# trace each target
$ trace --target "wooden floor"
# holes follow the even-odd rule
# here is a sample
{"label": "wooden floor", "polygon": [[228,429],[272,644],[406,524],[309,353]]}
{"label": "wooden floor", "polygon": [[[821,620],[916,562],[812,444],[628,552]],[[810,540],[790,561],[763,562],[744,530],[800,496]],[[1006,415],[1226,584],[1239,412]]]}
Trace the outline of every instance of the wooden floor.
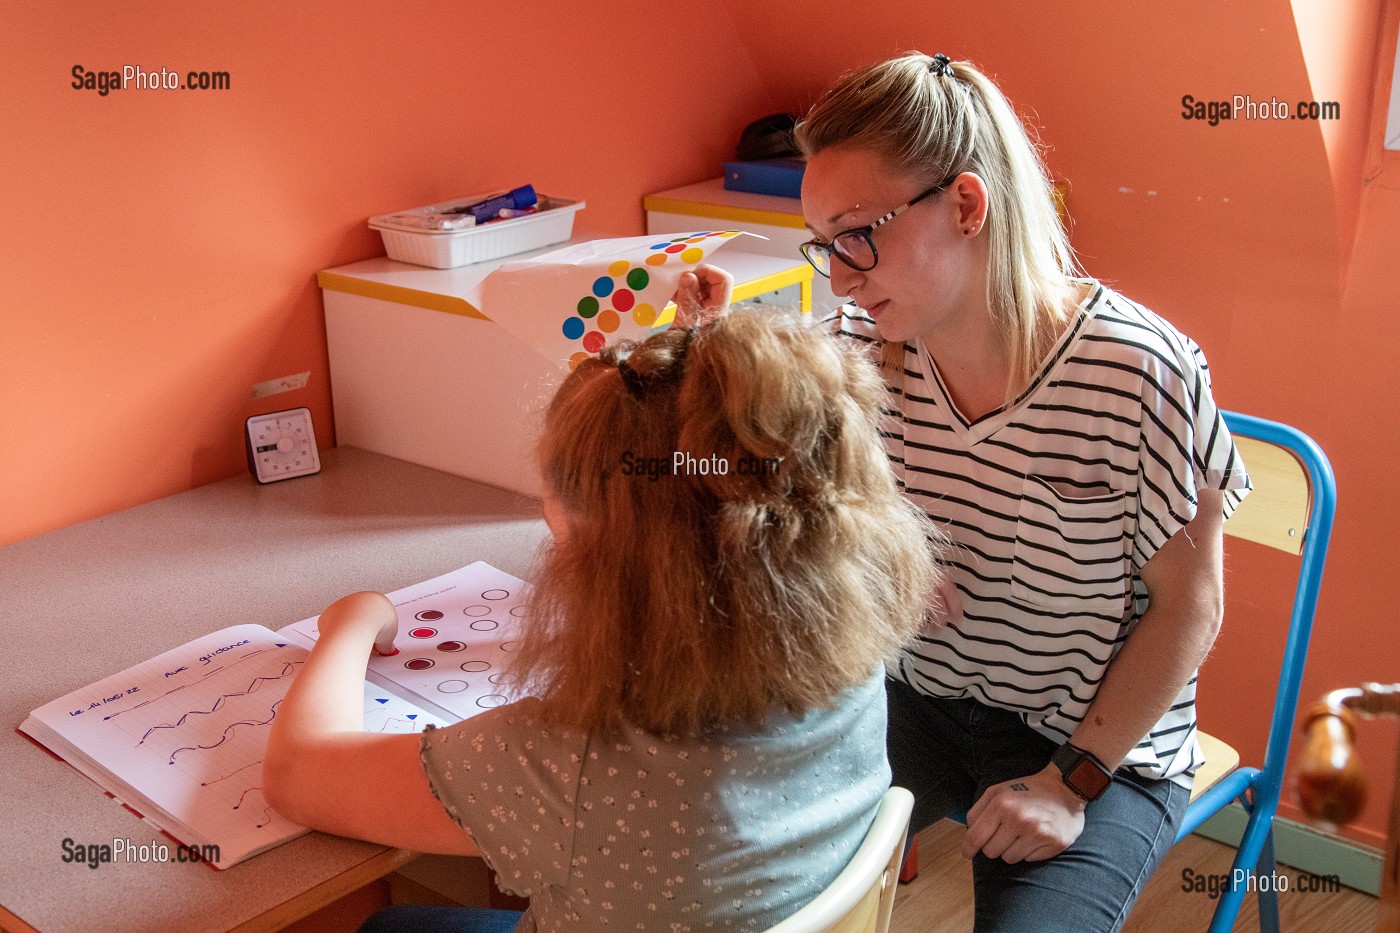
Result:
{"label": "wooden floor", "polygon": [[[973,927],[971,864],[960,856],[959,848],[965,827],[945,819],[920,834],[920,876],[913,882],[901,886],[896,898],[891,933],[968,933]],[[1123,929],[1123,933],[1193,933],[1207,930],[1216,902],[1205,894],[1181,891],[1184,868],[1199,873],[1228,873],[1234,849],[1194,835],[1173,848],[1144,891]],[[1375,898],[1344,887],[1337,893],[1303,893],[1294,889],[1279,895],[1281,928],[1284,933],[1374,933],[1378,906]],[[1257,897],[1247,896],[1234,930],[1258,933]],[[1282,866],[1279,871],[1294,882],[1299,872]]]}

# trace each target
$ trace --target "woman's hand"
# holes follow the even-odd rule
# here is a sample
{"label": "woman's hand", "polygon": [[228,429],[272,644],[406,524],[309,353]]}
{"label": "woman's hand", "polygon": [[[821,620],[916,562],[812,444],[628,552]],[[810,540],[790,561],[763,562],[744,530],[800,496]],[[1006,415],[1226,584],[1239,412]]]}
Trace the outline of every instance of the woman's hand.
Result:
{"label": "woman's hand", "polygon": [[967,815],[968,828],[962,847],[964,857],[971,858],[980,851],[989,858],[999,858],[1010,864],[1049,859],[1059,854],[1071,845],[1083,832],[1085,803],[1065,785],[1058,767],[1052,763],[1040,772],[990,787],[977,801]]}
{"label": "woman's hand", "polygon": [[707,264],[701,264],[693,271],[688,271],[682,274],[677,291],[673,298],[677,306],[674,326],[689,327],[709,321],[727,309],[732,299],[733,279],[728,272]]}
{"label": "woman's hand", "polygon": [[340,637],[342,632],[368,631],[373,633],[375,651],[382,655],[392,655],[397,653],[394,642],[398,632],[398,618],[393,605],[387,597],[379,592],[365,591],[348,595],[331,604],[321,615],[317,624],[321,638]]}

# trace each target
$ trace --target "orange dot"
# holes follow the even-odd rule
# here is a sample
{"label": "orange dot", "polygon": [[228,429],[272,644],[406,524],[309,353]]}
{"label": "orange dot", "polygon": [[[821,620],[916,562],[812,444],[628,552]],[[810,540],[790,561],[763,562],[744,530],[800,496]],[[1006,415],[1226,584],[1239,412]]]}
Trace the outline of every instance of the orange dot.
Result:
{"label": "orange dot", "polygon": [[692,244],[702,242],[708,237],[702,236],[697,236],[684,241]]}
{"label": "orange dot", "polygon": [[684,263],[691,264],[695,264],[700,262],[704,257],[704,251],[697,247],[692,247],[682,252],[680,257]]}
{"label": "orange dot", "polygon": [[632,315],[634,322],[641,326],[650,327],[655,321],[657,317],[656,309],[650,304],[646,303],[640,303],[635,306],[632,311]]}
{"label": "orange dot", "polygon": [[625,275],[629,268],[629,261],[622,259],[613,262],[609,265],[608,270],[609,274],[613,276],[618,276]]}
{"label": "orange dot", "polygon": [[578,351],[571,355],[569,359],[569,368],[572,372],[581,362],[589,357],[589,354],[582,351]]}
{"label": "orange dot", "polygon": [[599,330],[605,333],[611,333],[617,330],[620,320],[617,312],[610,309],[599,312],[595,323]]}
{"label": "orange dot", "polygon": [[645,259],[646,265],[657,266],[663,265],[667,260],[667,254],[663,252],[654,252]]}

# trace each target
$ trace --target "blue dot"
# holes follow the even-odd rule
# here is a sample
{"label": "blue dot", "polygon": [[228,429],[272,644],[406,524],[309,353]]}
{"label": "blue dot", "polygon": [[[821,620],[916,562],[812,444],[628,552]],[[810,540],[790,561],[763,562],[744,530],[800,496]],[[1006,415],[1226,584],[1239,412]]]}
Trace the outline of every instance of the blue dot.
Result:
{"label": "blue dot", "polygon": [[613,291],[614,285],[611,277],[607,276],[597,278],[593,284],[592,288],[593,294],[600,298],[606,297]]}
{"label": "blue dot", "polygon": [[563,333],[566,338],[570,340],[575,340],[580,338],[583,334],[585,330],[585,324],[583,320],[577,317],[568,317],[563,324]]}
{"label": "blue dot", "polygon": [[666,242],[651,245],[648,249],[654,250],[665,249],[671,243]]}

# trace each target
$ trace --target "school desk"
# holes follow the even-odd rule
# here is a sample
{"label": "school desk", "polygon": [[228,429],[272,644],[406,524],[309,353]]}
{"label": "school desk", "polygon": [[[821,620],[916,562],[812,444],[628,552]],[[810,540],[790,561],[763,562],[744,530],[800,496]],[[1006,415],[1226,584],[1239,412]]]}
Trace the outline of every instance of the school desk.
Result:
{"label": "school desk", "polygon": [[313,832],[223,871],[192,864],[102,864],[97,870],[60,860],[65,836],[82,845],[129,838],[133,844],[174,843],[116,803],[75,770],[13,730],[31,710],[57,697],[225,625],[253,622],[274,628],[314,615],[340,596],[362,589],[390,591],[482,559],[515,576],[526,577],[535,551],[547,532],[536,500],[360,449],[345,447],[322,451],[322,472],[261,487],[243,475],[0,548],[0,624],[5,634],[4,731],[0,738],[0,797],[6,810],[0,831],[0,929],[47,933],[167,930],[196,933],[269,931],[279,928],[405,865],[412,853]]}

